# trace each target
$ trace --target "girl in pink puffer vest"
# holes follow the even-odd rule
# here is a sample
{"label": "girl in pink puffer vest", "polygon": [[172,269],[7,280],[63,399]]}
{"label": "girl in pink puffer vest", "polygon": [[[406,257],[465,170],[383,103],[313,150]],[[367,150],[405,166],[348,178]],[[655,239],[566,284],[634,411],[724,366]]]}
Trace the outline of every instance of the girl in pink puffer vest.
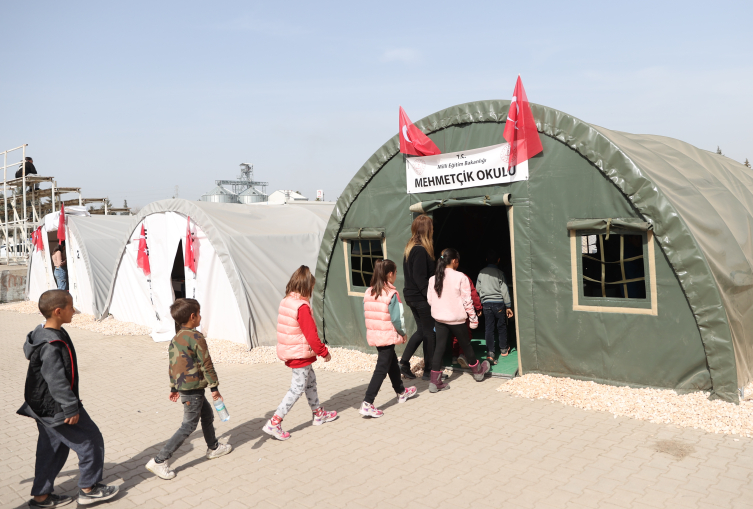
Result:
{"label": "girl in pink puffer vest", "polygon": [[376,347],[378,354],[376,367],[366,392],[365,398],[359,411],[362,415],[377,418],[382,416],[383,412],[374,406],[374,400],[386,376],[389,375],[393,387],[398,397],[398,403],[403,403],[416,394],[417,390],[413,387],[405,388],[402,382],[398,359],[395,352],[395,345],[405,343],[406,337],[402,304],[394,284],[396,280],[396,264],[389,259],[375,261],[373,276],[364,298],[364,308],[367,342],[369,346]]}
{"label": "girl in pink puffer vest", "polygon": [[279,440],[287,440],[291,434],[282,430],[281,421],[304,392],[313,413],[313,425],[319,425],[335,420],[338,416],[336,411],[325,411],[320,405],[317,390],[316,377],[312,365],[317,359],[317,355],[323,357],[325,362],[329,362],[331,357],[326,346],[320,341],[312,314],[309,300],[314,289],[315,279],[307,266],[302,265],[292,276],[286,287],[286,295],[279,307],[277,331],[277,355],[293,372],[291,387],[273,416],[263,427],[263,431]]}

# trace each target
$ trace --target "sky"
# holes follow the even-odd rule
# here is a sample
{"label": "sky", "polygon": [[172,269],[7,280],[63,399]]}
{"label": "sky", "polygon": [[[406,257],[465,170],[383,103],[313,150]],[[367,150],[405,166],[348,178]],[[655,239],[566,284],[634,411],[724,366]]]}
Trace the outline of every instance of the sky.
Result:
{"label": "sky", "polygon": [[269,182],[269,190],[294,189],[313,199],[320,188],[328,201],[336,199],[362,164],[398,131],[398,107],[402,105],[413,121],[456,104],[488,99],[510,99],[517,75],[521,75],[530,101],[557,109],[591,123],[619,131],[665,135],[714,152],[719,145],[726,156],[738,161],[753,160],[753,2],[603,2],[469,2],[257,2],[133,1],[125,2],[2,2],[4,34],[0,42],[0,151],[25,144],[40,174],[55,176],[59,186],[80,186],[85,197],[109,197],[114,206],[139,206],[175,195],[194,200],[213,188],[215,179],[235,179],[243,162],[254,164],[256,180]]}

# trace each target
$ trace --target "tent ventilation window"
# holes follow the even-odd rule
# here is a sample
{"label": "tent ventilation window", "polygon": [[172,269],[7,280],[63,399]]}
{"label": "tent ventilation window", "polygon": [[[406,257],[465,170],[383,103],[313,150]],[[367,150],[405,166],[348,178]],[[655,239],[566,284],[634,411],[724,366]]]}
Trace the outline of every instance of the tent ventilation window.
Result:
{"label": "tent ventilation window", "polygon": [[351,284],[354,286],[369,287],[371,279],[373,274],[375,262],[379,259],[384,259],[384,254],[382,248],[382,243],[378,240],[353,240],[350,242],[351,248],[350,256],[351,260]]}
{"label": "tent ventilation window", "polygon": [[587,297],[600,297],[646,299],[646,292],[643,247],[643,235],[638,235],[593,234],[581,236],[581,244],[583,295]]}
{"label": "tent ventilation window", "polygon": [[574,311],[609,313],[640,314],[658,316],[655,252],[652,224],[639,218],[609,218],[605,219],[572,219],[567,224],[570,236],[573,306]]}
{"label": "tent ventilation window", "polygon": [[376,260],[386,258],[387,249],[384,228],[346,228],[339,235],[343,245],[347,290],[349,296],[364,296],[366,288],[370,286]]}

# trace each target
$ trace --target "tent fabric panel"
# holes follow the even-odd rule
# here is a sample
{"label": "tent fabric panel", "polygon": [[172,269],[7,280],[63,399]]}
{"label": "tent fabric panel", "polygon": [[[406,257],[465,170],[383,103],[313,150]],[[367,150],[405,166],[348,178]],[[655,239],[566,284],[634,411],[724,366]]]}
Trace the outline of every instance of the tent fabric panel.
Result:
{"label": "tent fabric panel", "polygon": [[617,140],[625,151],[661,188],[690,231],[704,255],[720,293],[729,320],[735,353],[738,386],[743,387],[753,379],[753,330],[745,325],[753,322],[753,223],[753,177],[744,166],[725,157],[702,150],[679,141],[658,136],[632,135],[621,133],[608,133]]}
{"label": "tent fabric panel", "polygon": [[74,306],[80,312],[92,315],[95,315],[92,291],[92,285],[88,268],[85,257],[85,247],[81,245],[79,238],[74,232],[71,224],[69,224],[66,238],[67,262],[67,267],[69,283],[69,293],[72,295]]}
{"label": "tent fabric panel", "polygon": [[[616,312],[594,312],[574,310],[572,266],[580,264],[579,256],[572,260],[567,217],[604,217],[623,218],[618,223],[628,227],[639,226],[638,232],[646,231],[647,225],[615,186],[596,168],[584,161],[581,156],[551,138],[544,138],[544,153],[530,160],[531,176],[529,180],[530,206],[529,231],[536,344],[538,371],[586,376],[612,383],[672,388],[681,391],[711,389],[711,382],[702,341],[689,306],[671,268],[663,256],[655,257],[658,315],[630,314],[629,309],[636,299],[615,299],[614,307],[625,310]],[[645,260],[647,301],[650,301],[648,260]],[[593,220],[585,226],[593,226]]]}
{"label": "tent fabric panel", "polygon": [[[132,219],[128,216],[95,216],[91,217],[67,215],[67,225],[70,232],[79,244],[80,251],[76,253],[71,253],[76,259],[74,263],[78,263],[79,255],[85,266],[88,276],[92,303],[88,312],[94,315],[98,319],[102,318],[109,291],[109,285],[116,269],[120,248],[130,232]],[[82,283],[84,278],[79,278]]]}
{"label": "tent fabric panel", "polygon": [[190,289],[195,288],[195,297],[200,303],[202,319],[200,330],[209,338],[231,341],[246,346],[248,334],[245,328],[238,304],[234,297],[230,281],[206,233],[197,225],[192,225],[195,236],[194,247],[197,269],[195,277],[189,269],[185,268],[187,296],[191,298],[194,294]]}

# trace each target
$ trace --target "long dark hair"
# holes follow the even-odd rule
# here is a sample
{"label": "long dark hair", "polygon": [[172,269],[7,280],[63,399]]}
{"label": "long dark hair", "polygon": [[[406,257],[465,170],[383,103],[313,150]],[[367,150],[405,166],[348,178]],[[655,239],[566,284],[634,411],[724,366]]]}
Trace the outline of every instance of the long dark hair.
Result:
{"label": "long dark hair", "polygon": [[458,251],[452,248],[445,248],[443,251],[436,265],[434,289],[440,299],[443,289],[443,283],[445,275],[445,268],[454,260],[461,260]]}
{"label": "long dark hair", "polygon": [[374,271],[369,285],[372,287],[372,297],[375,299],[380,296],[386,289],[386,287],[389,283],[387,277],[389,273],[396,272],[397,268],[394,261],[387,259],[377,260],[374,265]]}

